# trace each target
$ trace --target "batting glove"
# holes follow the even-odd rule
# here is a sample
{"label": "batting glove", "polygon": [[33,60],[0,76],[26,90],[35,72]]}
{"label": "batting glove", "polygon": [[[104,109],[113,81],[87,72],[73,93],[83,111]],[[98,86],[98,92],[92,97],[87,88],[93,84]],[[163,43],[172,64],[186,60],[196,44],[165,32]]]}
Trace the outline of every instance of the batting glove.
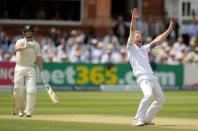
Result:
{"label": "batting glove", "polygon": [[44,76],[44,74],[41,70],[40,75],[40,77],[43,82],[46,83],[46,80]]}

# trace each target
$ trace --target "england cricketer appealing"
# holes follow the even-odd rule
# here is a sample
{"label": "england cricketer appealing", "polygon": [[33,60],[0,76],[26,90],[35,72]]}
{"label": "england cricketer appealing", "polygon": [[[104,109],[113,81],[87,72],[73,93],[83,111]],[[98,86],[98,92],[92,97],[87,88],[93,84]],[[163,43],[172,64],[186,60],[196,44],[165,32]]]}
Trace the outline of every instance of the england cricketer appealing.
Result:
{"label": "england cricketer appealing", "polygon": [[[25,117],[31,117],[34,109],[36,97],[37,90],[36,85],[36,78],[34,64],[36,62],[41,73],[41,75],[43,75],[42,70],[42,62],[40,50],[40,45],[33,39],[33,35],[34,31],[32,26],[27,25],[26,27],[25,25],[23,32],[24,38],[20,39],[16,41],[15,49],[16,53],[16,62],[14,78],[14,89],[13,94],[16,104],[18,111],[18,115],[21,117],[25,115],[27,116]],[[26,89],[27,94],[26,97],[26,103],[24,103],[23,96],[24,89]]]}
{"label": "england cricketer appealing", "polygon": [[[149,62],[148,54],[153,47],[157,44],[158,44],[162,43],[173,29],[174,25],[174,24],[173,20],[170,20],[170,23],[168,29],[163,33],[154,39],[153,41],[146,45],[142,45],[142,36],[140,32],[136,30],[135,26],[136,24],[136,20],[139,16],[139,11],[135,8],[134,8],[131,13],[132,13],[132,18],[130,28],[130,36],[129,36],[126,49],[128,57],[129,60],[134,74],[137,78],[137,83],[139,87],[140,87],[142,91],[144,96],[141,101],[135,117],[134,120],[133,125],[137,126],[150,125],[154,125],[153,119],[154,117],[157,113],[160,108],[163,104],[165,100],[164,95],[156,77],[154,75]],[[153,98],[156,99],[152,102]]]}

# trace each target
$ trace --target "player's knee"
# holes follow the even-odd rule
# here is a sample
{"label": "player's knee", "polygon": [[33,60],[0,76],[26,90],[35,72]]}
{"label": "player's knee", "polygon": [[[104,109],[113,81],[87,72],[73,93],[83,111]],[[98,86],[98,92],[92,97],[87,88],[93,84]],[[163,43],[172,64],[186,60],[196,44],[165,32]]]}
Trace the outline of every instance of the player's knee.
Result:
{"label": "player's knee", "polygon": [[159,106],[162,106],[165,102],[165,98],[166,97],[162,96],[158,98],[157,101]]}
{"label": "player's knee", "polygon": [[153,96],[150,92],[149,94],[145,94],[144,97],[144,99],[151,100],[152,100]]}
{"label": "player's knee", "polygon": [[23,93],[23,87],[24,89],[23,85],[19,84],[15,84],[14,88],[13,89],[13,94],[16,95],[22,95]]}
{"label": "player's knee", "polygon": [[36,94],[37,92],[37,88],[33,87],[32,88],[28,88],[27,91],[28,94]]}
{"label": "player's knee", "polygon": [[13,95],[23,95],[23,90],[21,86],[21,88],[19,87],[14,87],[13,91]]}
{"label": "player's knee", "polygon": [[13,93],[18,94],[19,94],[23,93],[24,85],[22,81],[21,80],[18,80],[14,81],[14,88]]}

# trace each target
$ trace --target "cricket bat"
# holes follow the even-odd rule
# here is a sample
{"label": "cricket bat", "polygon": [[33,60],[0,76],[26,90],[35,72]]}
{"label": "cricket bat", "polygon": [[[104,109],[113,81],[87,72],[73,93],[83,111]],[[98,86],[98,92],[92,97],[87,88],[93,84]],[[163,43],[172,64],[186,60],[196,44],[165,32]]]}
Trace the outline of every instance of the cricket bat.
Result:
{"label": "cricket bat", "polygon": [[55,93],[52,88],[48,83],[44,83],[44,86],[51,100],[54,104],[57,104],[59,102],[58,99],[57,95]]}
{"label": "cricket bat", "polygon": [[45,76],[41,76],[42,80],[42,81],[47,92],[51,100],[54,104],[57,104],[59,102],[58,99],[57,95],[55,93],[52,88],[47,82],[44,77]]}

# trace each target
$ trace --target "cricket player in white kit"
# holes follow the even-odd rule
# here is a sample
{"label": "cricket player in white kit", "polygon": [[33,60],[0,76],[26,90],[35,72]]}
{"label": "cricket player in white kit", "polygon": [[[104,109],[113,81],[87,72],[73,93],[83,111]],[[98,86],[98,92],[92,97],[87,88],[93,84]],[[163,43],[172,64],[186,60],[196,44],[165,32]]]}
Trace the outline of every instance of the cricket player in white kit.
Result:
{"label": "cricket player in white kit", "polygon": [[[139,87],[140,87],[142,91],[144,96],[141,101],[135,117],[134,120],[133,125],[137,126],[150,125],[154,125],[153,119],[155,115],[156,115],[160,108],[163,104],[165,100],[164,95],[160,86],[157,78],[155,77],[150,65],[149,60],[148,54],[153,47],[157,44],[159,44],[163,42],[171,31],[173,30],[174,24],[173,20],[170,20],[170,23],[168,29],[163,33],[154,39],[153,41],[146,45],[142,45],[142,36],[140,32],[136,30],[135,25],[136,27],[136,20],[139,16],[139,11],[135,8],[134,8],[131,13],[132,13],[132,18],[130,26],[130,35],[128,39],[126,50],[132,69],[133,67],[133,72],[134,74],[137,78],[137,83]],[[156,99],[152,102],[153,98]]]}
{"label": "cricket player in white kit", "polygon": [[[25,26],[23,32],[24,38],[20,39],[16,41],[15,49],[16,53],[16,62],[14,78],[14,91],[13,93],[18,111],[20,117],[26,115],[26,117],[31,117],[34,109],[36,97],[37,90],[36,85],[36,77],[34,65],[35,63],[36,62],[41,73],[41,75],[43,75],[42,70],[42,62],[40,50],[40,46],[33,38],[33,30],[32,26]],[[24,102],[23,96],[24,90],[25,88],[27,93],[26,98],[26,105]]]}

